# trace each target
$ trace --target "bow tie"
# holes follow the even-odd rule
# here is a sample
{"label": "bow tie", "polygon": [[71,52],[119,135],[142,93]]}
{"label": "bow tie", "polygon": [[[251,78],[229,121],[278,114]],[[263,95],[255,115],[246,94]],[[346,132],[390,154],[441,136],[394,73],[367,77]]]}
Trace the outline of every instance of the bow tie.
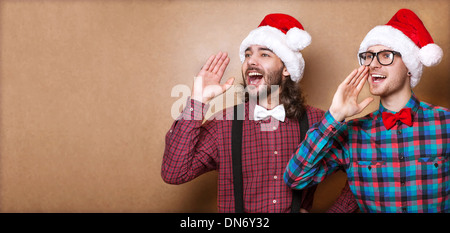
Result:
{"label": "bow tie", "polygon": [[382,115],[383,122],[385,126],[387,129],[391,129],[396,123],[396,122],[400,120],[400,121],[409,126],[412,126],[413,122],[412,124],[411,108],[406,108],[404,109],[403,109],[399,112],[395,114],[394,114],[387,112],[383,112]]}
{"label": "bow tie", "polygon": [[264,119],[270,116],[271,116],[280,121],[284,122],[285,118],[285,110],[283,105],[279,105],[273,109],[272,110],[268,110],[258,105],[256,105],[254,111],[254,120],[257,121]]}

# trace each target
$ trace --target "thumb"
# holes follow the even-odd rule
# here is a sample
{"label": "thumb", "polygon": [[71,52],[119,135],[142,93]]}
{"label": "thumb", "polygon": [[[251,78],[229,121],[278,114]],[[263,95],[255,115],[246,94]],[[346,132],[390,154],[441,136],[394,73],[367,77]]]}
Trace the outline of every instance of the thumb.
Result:
{"label": "thumb", "polygon": [[235,79],[233,76],[232,78],[228,79],[222,86],[224,92],[230,88],[233,84]]}
{"label": "thumb", "polygon": [[359,104],[360,112],[361,112],[375,99],[372,97],[368,97]]}

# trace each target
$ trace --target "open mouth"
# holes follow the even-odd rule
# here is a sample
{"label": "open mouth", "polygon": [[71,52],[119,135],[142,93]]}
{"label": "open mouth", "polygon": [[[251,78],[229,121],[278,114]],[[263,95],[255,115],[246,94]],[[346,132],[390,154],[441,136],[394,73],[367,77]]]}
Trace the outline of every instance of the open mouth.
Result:
{"label": "open mouth", "polygon": [[248,85],[258,85],[261,81],[263,77],[263,74],[262,74],[258,72],[249,72],[247,76],[248,81]]}
{"label": "open mouth", "polygon": [[386,76],[384,75],[376,74],[372,74],[371,76],[374,83],[379,83],[383,81],[385,78],[386,80]]}

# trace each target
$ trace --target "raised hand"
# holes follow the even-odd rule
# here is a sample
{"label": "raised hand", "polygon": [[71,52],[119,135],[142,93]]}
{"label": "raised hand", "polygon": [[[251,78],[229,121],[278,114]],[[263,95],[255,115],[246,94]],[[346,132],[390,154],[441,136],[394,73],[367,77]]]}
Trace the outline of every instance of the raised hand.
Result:
{"label": "raised hand", "polygon": [[193,89],[192,93],[191,98],[202,102],[207,103],[215,97],[223,93],[231,87],[234,81],[234,77],[229,79],[222,85],[220,83],[224,72],[228,65],[230,60],[227,53],[218,52],[219,53],[210,57],[204,65],[194,80]]}
{"label": "raised hand", "polygon": [[360,103],[357,103],[359,95],[365,82],[367,81],[369,74],[368,75],[369,68],[366,66],[362,66],[353,71],[339,86],[333,98],[333,100],[329,110],[331,114],[337,121],[341,121],[345,120],[345,118],[353,116],[361,112],[373,101],[373,97],[369,97],[364,100]]}

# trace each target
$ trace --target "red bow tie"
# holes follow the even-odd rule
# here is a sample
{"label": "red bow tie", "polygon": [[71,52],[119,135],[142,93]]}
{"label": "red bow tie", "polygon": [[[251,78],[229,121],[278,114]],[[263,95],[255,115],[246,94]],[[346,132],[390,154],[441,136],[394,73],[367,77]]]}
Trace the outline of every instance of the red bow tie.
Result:
{"label": "red bow tie", "polygon": [[396,122],[400,120],[400,121],[409,126],[412,126],[412,121],[411,108],[407,108],[403,109],[399,112],[395,114],[394,114],[387,112],[383,112],[382,115],[383,122],[385,126],[387,129],[391,129],[396,123]]}

